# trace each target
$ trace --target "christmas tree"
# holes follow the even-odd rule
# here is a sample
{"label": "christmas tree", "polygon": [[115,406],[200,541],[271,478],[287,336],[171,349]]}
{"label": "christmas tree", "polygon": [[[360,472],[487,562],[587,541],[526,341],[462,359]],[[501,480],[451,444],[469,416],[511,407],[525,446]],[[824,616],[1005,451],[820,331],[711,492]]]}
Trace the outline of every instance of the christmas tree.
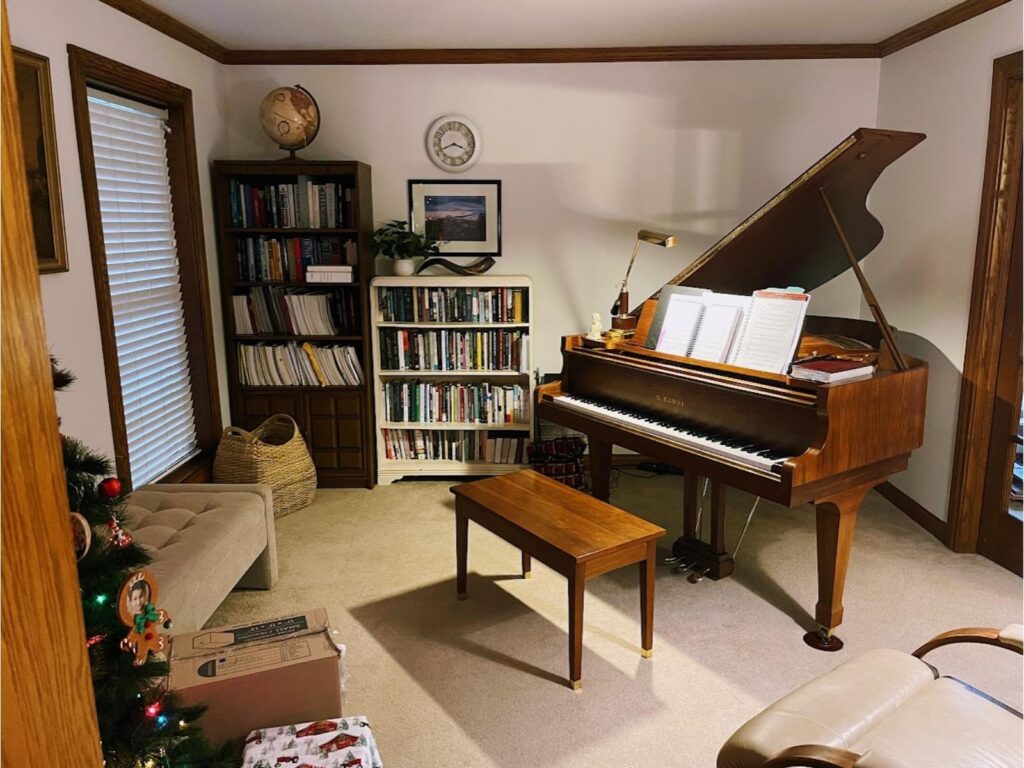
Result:
{"label": "christmas tree", "polygon": [[[227,768],[238,764],[236,747],[212,750],[197,724],[203,708],[183,706],[176,695],[166,689],[169,666],[163,654],[150,654],[145,648],[158,646],[162,632],[170,627],[165,614],[149,600],[152,590],[138,573],[151,560],[143,547],[134,543],[127,529],[120,482],[112,476],[110,462],[73,438],[61,435],[68,495],[73,519],[81,522],[75,533],[85,632],[84,641],[88,647],[102,749],[106,768]],[[70,385],[75,377],[53,364],[54,388],[59,391]],[[130,581],[132,590],[121,589]]]}

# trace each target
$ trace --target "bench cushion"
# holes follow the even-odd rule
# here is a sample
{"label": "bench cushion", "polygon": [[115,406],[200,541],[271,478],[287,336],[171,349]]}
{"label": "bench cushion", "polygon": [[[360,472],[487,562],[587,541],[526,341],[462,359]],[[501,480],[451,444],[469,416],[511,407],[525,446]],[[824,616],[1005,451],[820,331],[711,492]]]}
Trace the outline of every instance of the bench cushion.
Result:
{"label": "bench cushion", "polygon": [[151,486],[135,492],[128,499],[126,505],[128,527],[135,541],[148,549],[153,561],[149,568],[156,578],[159,590],[158,604],[170,613],[175,633],[198,630],[267,546],[266,506],[262,495],[252,492],[166,492],[155,490]]}

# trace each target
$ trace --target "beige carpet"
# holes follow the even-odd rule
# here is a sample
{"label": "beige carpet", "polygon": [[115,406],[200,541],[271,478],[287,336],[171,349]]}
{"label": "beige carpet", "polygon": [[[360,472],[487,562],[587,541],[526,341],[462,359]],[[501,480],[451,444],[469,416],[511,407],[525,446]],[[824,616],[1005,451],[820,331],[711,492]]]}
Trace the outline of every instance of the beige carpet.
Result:
{"label": "beige carpet", "polygon": [[[640,659],[637,576],[633,567],[590,581],[586,597],[582,692],[567,689],[566,580],[536,562],[532,580],[518,579],[518,551],[474,525],[470,529],[470,600],[455,601],[453,505],[447,482],[403,482],[369,491],[323,490],[311,507],[277,522],[281,580],[272,592],[234,592],[222,606],[209,626],[262,618],[322,604],[347,640],[350,677],[346,712],[369,716],[387,767],[620,768],[658,766],[712,766],[721,743],[746,719],[798,684],[865,650],[883,646],[911,650],[935,633],[956,626],[997,626],[1021,620],[1022,580],[980,556],[953,554],[876,494],[870,494],[860,515],[846,590],[846,618],[839,632],[847,647],[837,655],[812,651],[800,641],[816,599],[813,512],[808,506],[791,510],[762,501],[742,546],[732,578],[693,584],[661,567],[657,575],[654,660]],[[992,647],[962,647],[934,652],[931,662],[1021,709],[1021,657]],[[611,501],[667,527],[665,551],[679,531],[680,477],[621,478]],[[728,538],[732,550],[752,499],[744,494],[730,491]]]}

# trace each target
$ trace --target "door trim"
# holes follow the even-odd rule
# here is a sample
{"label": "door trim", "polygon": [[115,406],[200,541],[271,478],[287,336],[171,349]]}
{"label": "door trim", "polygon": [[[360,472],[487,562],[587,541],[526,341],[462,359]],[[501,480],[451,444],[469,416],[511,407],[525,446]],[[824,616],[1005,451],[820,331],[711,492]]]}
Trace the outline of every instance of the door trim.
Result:
{"label": "door trim", "polygon": [[994,60],[989,128],[968,331],[966,343],[947,522],[947,546],[958,552],[974,552],[977,548],[989,442],[991,434],[997,369],[1001,337],[991,330],[1003,326],[1010,269],[1015,210],[1021,174],[1021,109],[1022,51]]}

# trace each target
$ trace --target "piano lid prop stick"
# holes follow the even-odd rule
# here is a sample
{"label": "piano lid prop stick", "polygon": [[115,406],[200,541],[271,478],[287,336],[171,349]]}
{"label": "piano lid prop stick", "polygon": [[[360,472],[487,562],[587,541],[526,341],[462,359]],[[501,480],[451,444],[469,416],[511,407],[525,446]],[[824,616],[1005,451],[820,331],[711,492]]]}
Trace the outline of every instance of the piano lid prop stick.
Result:
{"label": "piano lid prop stick", "polygon": [[903,371],[909,367],[898,346],[892,328],[887,321],[878,302],[863,273],[828,198],[824,188],[819,188],[819,192],[824,205],[856,277],[874,318],[891,353],[895,364],[898,370]]}

